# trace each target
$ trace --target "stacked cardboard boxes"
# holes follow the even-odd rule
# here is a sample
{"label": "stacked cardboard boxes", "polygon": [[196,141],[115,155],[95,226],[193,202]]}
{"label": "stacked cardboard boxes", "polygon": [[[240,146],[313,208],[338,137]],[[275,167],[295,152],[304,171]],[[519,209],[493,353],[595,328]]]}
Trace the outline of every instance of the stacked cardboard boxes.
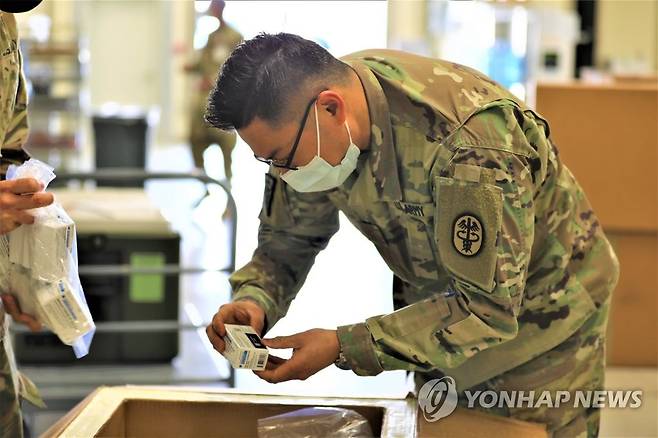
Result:
{"label": "stacked cardboard boxes", "polygon": [[613,365],[658,366],[657,338],[658,294],[658,83],[650,81],[624,81],[605,85],[570,84],[564,85],[539,85],[537,91],[537,111],[549,121],[552,139],[556,143],[563,161],[582,185],[618,256],[621,267],[620,281],[613,297],[609,328],[608,363]]}

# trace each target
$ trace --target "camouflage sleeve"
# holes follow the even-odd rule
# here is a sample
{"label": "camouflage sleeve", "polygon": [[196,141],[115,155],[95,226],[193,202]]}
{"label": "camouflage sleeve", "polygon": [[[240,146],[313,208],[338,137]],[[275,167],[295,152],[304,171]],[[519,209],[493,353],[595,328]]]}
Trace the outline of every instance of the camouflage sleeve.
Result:
{"label": "camouflage sleeve", "polygon": [[[518,315],[525,286],[534,234],[534,215],[533,194],[545,178],[542,154],[548,144],[542,125],[510,107],[494,107],[472,118],[452,140],[455,152],[447,167],[434,169],[435,237],[439,258],[450,277],[449,285],[430,298],[410,305],[390,314],[368,318],[366,322],[338,328],[338,334],[342,350],[351,369],[358,375],[375,375],[384,370],[428,371],[455,368],[479,352],[513,339],[518,331]],[[471,132],[487,132],[495,134],[484,144],[469,138]]]}
{"label": "camouflage sleeve", "polygon": [[229,280],[234,292],[233,300],[250,299],[256,301],[265,311],[267,320],[265,332],[287,313],[289,306],[304,282],[317,254],[326,247],[331,237],[339,229],[338,212],[325,193],[298,193],[293,190],[273,173],[268,173],[260,218],[258,245],[249,263],[231,275]]}
{"label": "camouflage sleeve", "polygon": [[24,151],[23,146],[27,140],[28,130],[27,105],[27,95],[26,84],[22,70],[22,60],[19,53],[20,67],[18,71],[18,86],[15,99],[13,103],[13,112],[11,112],[6,128],[4,139],[1,146],[2,152],[0,159],[0,177],[4,178],[7,168],[11,164],[21,164],[29,158],[29,155]]}

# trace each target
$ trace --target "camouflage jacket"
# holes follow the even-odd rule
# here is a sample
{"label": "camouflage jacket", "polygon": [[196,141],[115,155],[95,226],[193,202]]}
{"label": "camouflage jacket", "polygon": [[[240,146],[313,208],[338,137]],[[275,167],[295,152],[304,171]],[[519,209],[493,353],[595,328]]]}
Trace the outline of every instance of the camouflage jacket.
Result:
{"label": "camouflage jacket", "polygon": [[369,50],[342,57],[360,77],[367,99],[371,123],[371,142],[354,172],[340,188],[320,193],[296,193],[272,172],[267,175],[258,246],[250,262],[230,277],[235,299],[255,299],[265,310],[269,327],[284,315],[318,254],[337,230],[339,209],[376,247],[403,287],[394,292],[395,313],[370,317],[365,322],[337,328],[341,347],[352,370],[359,375],[375,375],[384,370],[443,371],[453,377],[463,390],[521,364],[561,343],[583,324],[609,296],[618,278],[618,262],[581,188],[561,160],[549,137],[548,123],[496,83],[472,69],[452,63],[389,50]]}
{"label": "camouflage jacket", "polygon": [[11,164],[20,164],[30,157],[22,148],[26,140],[28,132],[27,115],[27,93],[23,76],[21,55],[19,50],[15,18],[10,14],[0,12],[0,18],[2,22],[0,32],[0,157],[0,177],[4,178],[7,167]]}
{"label": "camouflage jacket", "polygon": [[[28,135],[27,114],[27,94],[22,69],[22,61],[19,49],[15,17],[11,14],[0,12],[0,180],[4,179],[7,167],[11,164],[20,164],[30,157],[22,148]],[[18,416],[15,390],[19,391],[21,396],[38,406],[44,406],[37,390],[33,383],[17,371],[10,343],[4,308],[0,301],[0,432],[16,423]],[[4,288],[6,279],[0,278],[0,292],[6,292]]]}

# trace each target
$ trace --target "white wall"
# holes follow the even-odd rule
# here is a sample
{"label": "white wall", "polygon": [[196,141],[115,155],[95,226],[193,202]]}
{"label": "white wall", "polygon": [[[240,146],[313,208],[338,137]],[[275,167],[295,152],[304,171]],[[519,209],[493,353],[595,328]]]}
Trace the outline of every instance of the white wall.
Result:
{"label": "white wall", "polygon": [[[320,254],[302,289],[293,303],[287,316],[274,327],[270,335],[288,335],[312,328],[334,328],[340,325],[364,321],[367,317],[390,312],[392,308],[392,274],[375,250],[374,246],[341,215],[341,229],[332,239],[327,249]],[[337,56],[364,49],[386,46],[386,2],[340,2],[234,2],[228,1],[224,17],[248,39],[260,32],[291,32],[327,45],[331,53]],[[263,392],[363,396],[406,395],[404,372],[385,373],[377,377],[363,378],[331,366],[304,382],[296,381],[273,385],[264,382],[248,371],[237,371],[236,381],[239,389]],[[249,147],[240,140],[233,155],[234,169],[233,193],[238,207],[237,266],[241,266],[248,261],[257,245],[258,214],[261,207],[266,166],[255,160]],[[215,149],[208,154],[215,169],[209,169],[211,175],[220,165],[220,153]]]}
{"label": "white wall", "polygon": [[598,2],[596,54],[597,65],[604,65],[611,62],[617,62],[623,64],[633,63],[639,61],[645,63],[647,68],[654,72],[658,71],[658,1],[652,0],[628,0],[622,1],[607,0]]}
{"label": "white wall", "polygon": [[191,40],[193,8],[191,2],[182,0],[166,1],[139,0],[80,1],[81,17],[81,34],[88,40],[90,57],[89,88],[92,108],[96,109],[108,102],[115,102],[121,105],[133,105],[144,108],[157,108],[160,112],[160,121],[156,132],[158,141],[167,143],[183,137],[183,124],[178,113],[186,90],[184,75],[182,71],[182,53],[188,50],[184,43]]}

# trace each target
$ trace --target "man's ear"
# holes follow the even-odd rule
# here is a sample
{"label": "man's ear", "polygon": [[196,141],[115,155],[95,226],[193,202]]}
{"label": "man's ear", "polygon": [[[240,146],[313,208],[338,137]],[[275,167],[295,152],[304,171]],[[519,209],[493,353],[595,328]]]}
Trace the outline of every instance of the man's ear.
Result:
{"label": "man's ear", "polygon": [[331,119],[338,125],[344,124],[346,117],[346,105],[343,96],[337,92],[330,90],[326,90],[319,94],[317,101],[322,110],[326,111],[331,115]]}

